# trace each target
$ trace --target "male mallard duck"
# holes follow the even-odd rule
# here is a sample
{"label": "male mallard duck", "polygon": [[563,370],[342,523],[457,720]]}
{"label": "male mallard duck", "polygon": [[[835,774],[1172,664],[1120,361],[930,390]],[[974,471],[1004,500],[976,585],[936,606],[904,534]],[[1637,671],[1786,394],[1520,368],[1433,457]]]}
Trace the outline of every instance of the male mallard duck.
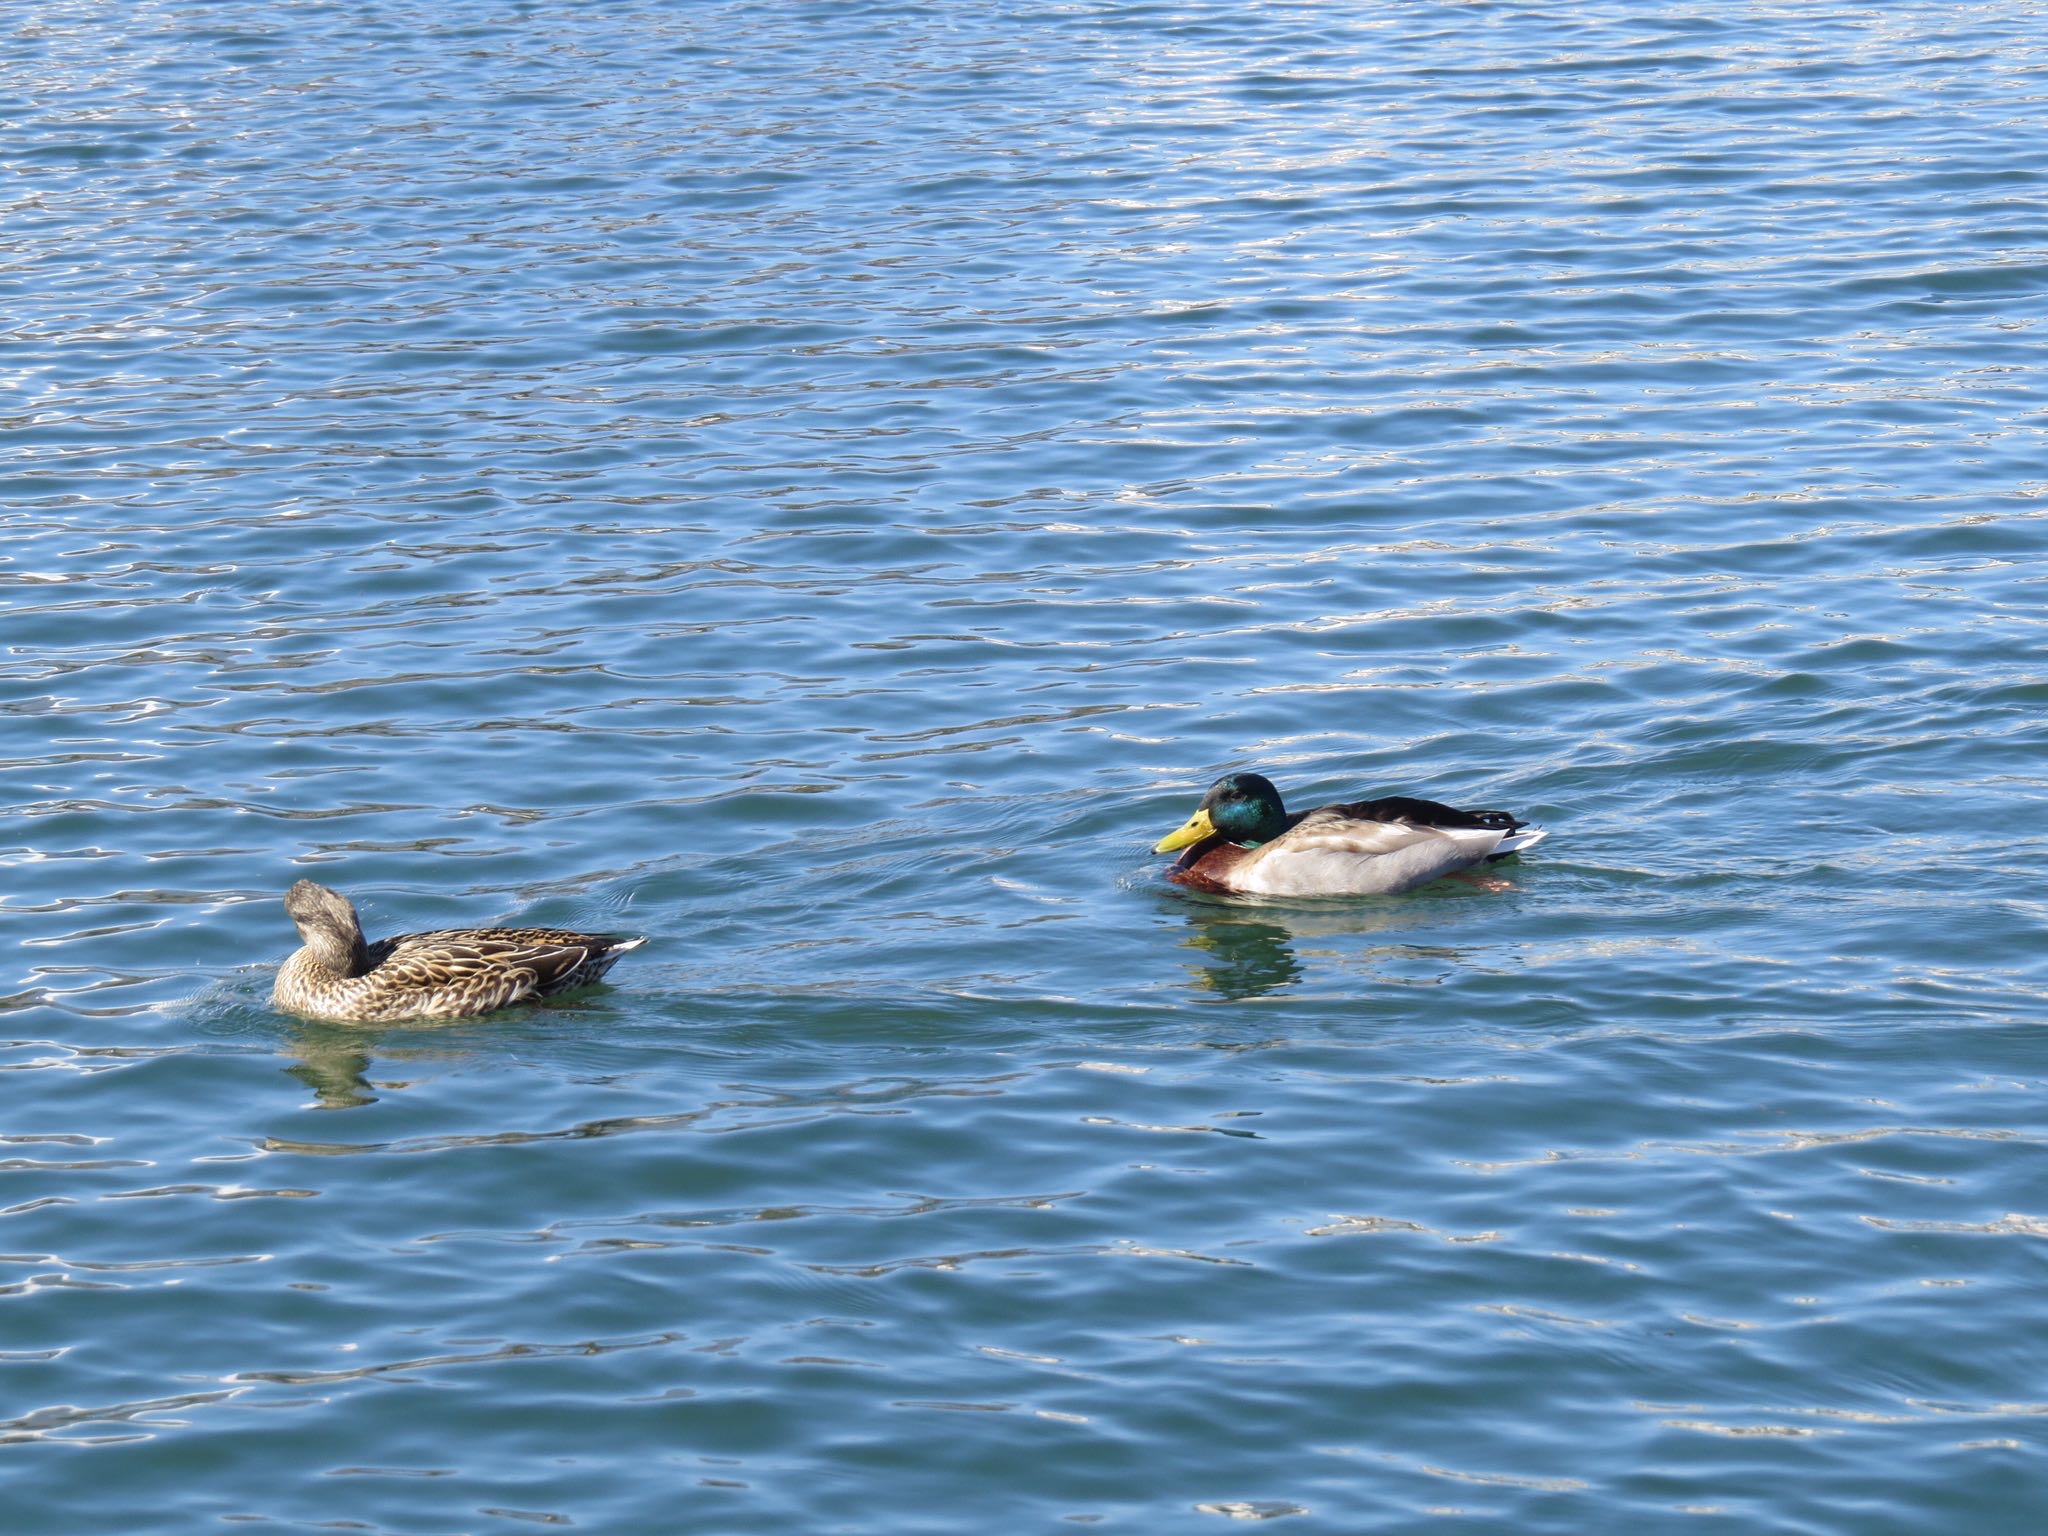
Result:
{"label": "male mallard duck", "polygon": [[407,934],[366,944],[354,907],[341,893],[303,879],[290,888],[283,901],[305,944],[280,967],[272,998],[278,1009],[339,1022],[377,1023],[420,1018],[444,1019],[470,1016],[599,980],[622,953],[644,945],[646,938],[591,934],[551,929],[456,929]]}
{"label": "male mallard duck", "polygon": [[1531,846],[1546,834],[1503,811],[1466,811],[1423,799],[1400,796],[1326,806],[1290,816],[1275,785],[1257,773],[1238,773],[1217,780],[1186,824],[1154,846],[1155,854],[1186,849],[1168,879],[1202,891],[1284,896],[1357,896],[1406,892],[1443,876]]}

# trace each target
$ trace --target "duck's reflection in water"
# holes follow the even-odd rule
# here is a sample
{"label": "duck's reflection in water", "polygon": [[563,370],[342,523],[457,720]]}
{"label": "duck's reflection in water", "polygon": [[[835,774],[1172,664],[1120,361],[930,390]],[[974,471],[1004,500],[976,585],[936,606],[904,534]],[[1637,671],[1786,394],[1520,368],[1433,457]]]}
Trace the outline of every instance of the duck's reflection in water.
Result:
{"label": "duck's reflection in water", "polygon": [[[1304,957],[1326,956],[1345,968],[1375,972],[1392,967],[1407,970],[1400,962],[1457,963],[1461,952],[1451,946],[1396,942],[1364,945],[1318,942],[1397,934],[1411,935],[1428,926],[1414,902],[1400,898],[1325,905],[1235,897],[1181,900],[1178,904],[1192,931],[1182,945],[1199,953],[1203,963],[1188,967],[1194,986],[1226,1000],[1240,1001],[1278,993],[1300,984],[1309,972]],[[1413,981],[1412,971],[1400,979]]]}
{"label": "duck's reflection in water", "polygon": [[[439,1045],[392,1046],[386,1041],[392,1030],[301,1021],[294,1024],[282,1042],[282,1053],[296,1060],[284,1070],[314,1091],[314,1109],[358,1108],[377,1102],[380,1094],[402,1090],[419,1080],[419,1075],[393,1075],[390,1069],[407,1062],[421,1066],[423,1075],[432,1075],[428,1060],[446,1062],[464,1054]],[[386,1073],[374,1081],[368,1075],[378,1055],[384,1058]]]}
{"label": "duck's reflection in water", "polygon": [[284,1053],[297,1059],[286,1071],[313,1090],[316,1108],[328,1109],[360,1107],[378,1101],[367,1077],[376,1036],[362,1029],[302,1022],[294,1025],[283,1043]]}
{"label": "duck's reflection in water", "polygon": [[1182,944],[1200,954],[1203,963],[1187,967],[1196,987],[1233,1001],[1268,995],[1296,984],[1307,973],[1292,949],[1287,929],[1269,920],[1249,915],[1204,913],[1198,918],[1191,916],[1196,929]]}

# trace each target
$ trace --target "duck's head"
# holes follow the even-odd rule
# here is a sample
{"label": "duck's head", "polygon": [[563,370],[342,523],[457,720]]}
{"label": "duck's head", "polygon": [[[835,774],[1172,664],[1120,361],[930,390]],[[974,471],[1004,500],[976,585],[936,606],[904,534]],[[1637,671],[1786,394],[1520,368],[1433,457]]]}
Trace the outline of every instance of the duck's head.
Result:
{"label": "duck's head", "polygon": [[1279,791],[1267,778],[1254,772],[1227,775],[1213,783],[1195,813],[1177,830],[1155,845],[1154,853],[1169,853],[1217,837],[1241,846],[1254,847],[1272,840],[1286,830],[1287,818]]}
{"label": "duck's head", "polygon": [[306,946],[323,965],[341,975],[359,975],[363,967],[365,946],[357,914],[351,902],[340,893],[309,880],[299,880],[285,894],[284,906]]}

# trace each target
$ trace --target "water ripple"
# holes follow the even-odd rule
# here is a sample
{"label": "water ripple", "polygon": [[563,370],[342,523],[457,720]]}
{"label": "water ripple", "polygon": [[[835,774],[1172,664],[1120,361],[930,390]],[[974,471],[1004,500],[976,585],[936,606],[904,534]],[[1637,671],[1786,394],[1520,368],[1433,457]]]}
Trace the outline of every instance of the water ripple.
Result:
{"label": "water ripple", "polygon": [[[123,13],[54,0],[16,30],[0,239],[1,796],[7,1309],[0,1444],[33,1467],[11,1510],[22,1529],[181,1531],[212,1522],[957,1530],[1000,1497],[1011,1524],[1559,1531],[1690,1521],[1741,1532],[2026,1528],[2025,1453],[2044,1446],[2033,1337],[2044,966],[2028,808],[2040,799],[2043,260],[2038,19],[2019,7],[1340,11],[1304,3],[646,5],[414,15],[224,4]],[[1498,889],[1345,905],[1181,900],[1145,852],[1220,770],[1257,765],[1302,805],[1396,789],[1519,809],[1553,833]],[[498,919],[632,929],[653,939],[599,991],[448,1029],[359,1030],[278,1020],[268,982],[294,938],[275,897],[302,874],[347,887],[377,933]]]}

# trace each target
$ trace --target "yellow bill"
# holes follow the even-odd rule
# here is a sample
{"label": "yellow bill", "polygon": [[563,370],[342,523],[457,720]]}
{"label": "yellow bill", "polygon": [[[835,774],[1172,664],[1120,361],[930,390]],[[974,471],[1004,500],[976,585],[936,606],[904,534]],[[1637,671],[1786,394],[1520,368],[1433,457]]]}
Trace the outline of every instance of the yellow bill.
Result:
{"label": "yellow bill", "polygon": [[1216,830],[1207,809],[1198,809],[1180,828],[1157,843],[1152,851],[1156,854],[1168,853],[1193,845],[1214,835]]}

